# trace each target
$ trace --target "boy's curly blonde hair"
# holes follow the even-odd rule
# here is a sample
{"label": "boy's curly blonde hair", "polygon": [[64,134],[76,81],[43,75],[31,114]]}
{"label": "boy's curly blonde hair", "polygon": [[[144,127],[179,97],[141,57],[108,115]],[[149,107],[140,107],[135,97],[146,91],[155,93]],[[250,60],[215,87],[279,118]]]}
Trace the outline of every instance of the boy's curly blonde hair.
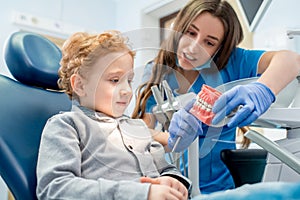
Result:
{"label": "boy's curly blonde hair", "polygon": [[129,53],[133,58],[135,53],[130,49],[127,38],[122,36],[120,32],[112,30],[114,31],[109,31],[98,34],[89,34],[85,32],[78,32],[72,35],[64,44],[62,48],[62,58],[60,62],[60,68],[58,72],[59,78],[58,85],[65,93],[69,95],[71,100],[74,96],[73,90],[70,82],[70,77],[74,74],[78,74],[85,78],[86,78],[86,74],[89,70],[96,62],[99,58],[106,55],[110,53],[124,51]]}

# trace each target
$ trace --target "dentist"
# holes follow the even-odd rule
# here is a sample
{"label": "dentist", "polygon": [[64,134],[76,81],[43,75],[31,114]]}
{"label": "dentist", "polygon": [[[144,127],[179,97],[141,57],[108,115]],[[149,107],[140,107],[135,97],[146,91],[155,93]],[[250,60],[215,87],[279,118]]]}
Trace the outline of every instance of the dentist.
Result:
{"label": "dentist", "polygon": [[[235,188],[234,183],[230,173],[220,158],[220,152],[224,149],[235,149],[236,128],[250,124],[266,111],[275,100],[277,94],[300,73],[300,55],[286,50],[276,51],[249,50],[237,47],[243,39],[242,27],[234,10],[227,1],[217,0],[190,0],[181,10],[175,20],[172,31],[162,45],[157,57],[151,62],[146,65],[144,72],[145,83],[139,87],[135,109],[133,113],[133,118],[142,118],[150,128],[154,128],[156,121],[152,113],[152,108],[156,103],[151,92],[151,86],[160,84],[163,80],[167,80],[175,96],[189,92],[199,93],[203,84],[215,87],[236,80],[260,76],[256,82],[236,87],[224,93],[216,103],[210,112],[216,114],[211,123],[216,124],[240,104],[244,107],[238,111],[228,124],[222,127],[213,127],[200,122],[201,128],[198,128],[197,134],[180,131],[157,135],[153,137],[169,149],[173,148],[178,137],[183,137],[175,151],[181,151],[188,147],[195,138],[199,138],[199,156],[200,170],[200,191],[204,194]],[[187,109],[178,114],[185,116],[191,115]],[[175,123],[170,123],[169,130],[177,129]]]}

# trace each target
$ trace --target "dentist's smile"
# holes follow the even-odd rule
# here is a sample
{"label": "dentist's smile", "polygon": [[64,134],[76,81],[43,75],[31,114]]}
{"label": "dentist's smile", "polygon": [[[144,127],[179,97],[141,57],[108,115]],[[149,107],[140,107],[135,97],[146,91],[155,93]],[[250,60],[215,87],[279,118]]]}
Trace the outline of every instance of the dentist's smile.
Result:
{"label": "dentist's smile", "polygon": [[183,54],[184,58],[190,61],[195,61],[198,60],[194,57],[185,52],[183,52]]}

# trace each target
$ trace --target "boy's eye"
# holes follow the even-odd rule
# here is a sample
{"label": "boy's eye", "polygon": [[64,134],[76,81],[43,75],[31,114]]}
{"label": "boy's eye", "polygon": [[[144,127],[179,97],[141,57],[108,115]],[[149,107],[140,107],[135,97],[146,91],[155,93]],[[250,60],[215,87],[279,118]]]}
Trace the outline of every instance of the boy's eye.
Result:
{"label": "boy's eye", "polygon": [[118,83],[119,81],[119,79],[116,78],[109,80],[114,83]]}

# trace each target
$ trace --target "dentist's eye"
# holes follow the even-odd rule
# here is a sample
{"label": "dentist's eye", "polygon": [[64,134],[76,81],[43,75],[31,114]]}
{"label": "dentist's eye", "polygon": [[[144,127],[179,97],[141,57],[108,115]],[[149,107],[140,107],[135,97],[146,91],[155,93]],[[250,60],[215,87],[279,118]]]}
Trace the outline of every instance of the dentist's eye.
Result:
{"label": "dentist's eye", "polygon": [[133,81],[132,79],[128,79],[128,84],[132,85]]}
{"label": "dentist's eye", "polygon": [[129,74],[127,79],[128,83],[128,84],[132,85],[134,77],[134,73],[130,74]]}
{"label": "dentist's eye", "polygon": [[185,33],[190,36],[195,36],[197,34],[194,32],[189,30]]}
{"label": "dentist's eye", "polygon": [[209,46],[213,46],[211,47],[215,46],[215,44],[209,41],[208,41],[205,43]]}

